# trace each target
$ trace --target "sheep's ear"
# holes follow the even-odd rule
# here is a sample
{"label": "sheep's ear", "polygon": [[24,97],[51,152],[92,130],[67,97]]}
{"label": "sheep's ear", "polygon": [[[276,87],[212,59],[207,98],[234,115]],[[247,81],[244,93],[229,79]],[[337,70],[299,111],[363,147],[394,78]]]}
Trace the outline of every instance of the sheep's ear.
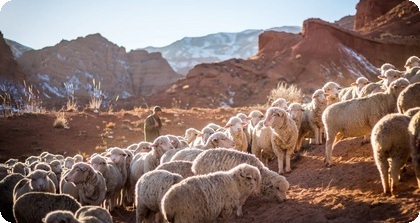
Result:
{"label": "sheep's ear", "polygon": [[351,86],[357,86],[357,84],[358,83],[355,82],[351,83]]}
{"label": "sheep's ear", "polygon": [[378,78],[384,80],[382,79],[386,79],[387,78],[383,75],[379,75],[377,76]]}
{"label": "sheep's ear", "polygon": [[241,122],[242,126],[247,126],[249,124],[246,122],[242,122],[242,124]]}
{"label": "sheep's ear", "polygon": [[197,136],[202,137],[203,135],[204,134],[200,132],[200,134],[199,132]]}
{"label": "sheep's ear", "polygon": [[330,95],[330,93],[325,93],[325,97],[329,97]]}
{"label": "sheep's ear", "polygon": [[246,120],[248,121],[252,120],[252,117],[247,117]]}

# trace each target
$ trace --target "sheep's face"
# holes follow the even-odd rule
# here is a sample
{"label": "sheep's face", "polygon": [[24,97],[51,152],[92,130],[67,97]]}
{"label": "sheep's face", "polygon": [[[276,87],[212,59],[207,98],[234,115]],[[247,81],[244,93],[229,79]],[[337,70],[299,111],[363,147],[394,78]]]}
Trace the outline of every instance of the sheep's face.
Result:
{"label": "sheep's face", "polygon": [[382,65],[380,69],[381,73],[381,75],[384,75],[386,71],[391,69],[395,69],[395,66],[389,63],[386,63]]}
{"label": "sheep's face", "polygon": [[388,89],[388,90],[392,92],[392,94],[396,95],[398,96],[402,90],[403,90],[410,84],[407,79],[403,78],[399,78],[391,83]]}
{"label": "sheep's face", "polygon": [[364,87],[370,83],[371,83],[367,78],[361,77],[357,79],[355,85],[356,83],[357,93],[360,93],[363,88]]}
{"label": "sheep's face", "polygon": [[240,164],[232,170],[237,177],[239,177],[239,182],[244,185],[241,185],[246,187],[247,191],[251,192],[254,194],[259,194],[260,192],[261,180],[261,176],[259,170],[255,167],[248,164]]}
{"label": "sheep's face", "polygon": [[166,136],[158,136],[160,137],[156,138],[151,146],[152,148],[158,155],[160,157],[167,151],[174,148],[171,143],[170,139]]}
{"label": "sheep's face", "polygon": [[197,138],[197,137],[199,133],[199,131],[195,129],[191,128],[190,128],[186,130],[185,137],[184,137],[187,142],[190,143]]}
{"label": "sheep's face", "polygon": [[76,183],[74,184],[78,184],[83,183],[87,181],[89,175],[94,171],[92,167],[85,163],[76,163],[73,167],[67,174],[65,178],[66,181]]}
{"label": "sheep's face", "polygon": [[117,148],[112,148],[109,153],[110,155],[110,159],[111,159],[113,163],[123,163],[125,160],[127,155],[124,150]]}
{"label": "sheep's face", "polygon": [[98,155],[98,156],[93,157],[90,161],[91,164],[94,170],[101,172],[103,174],[105,171],[107,167],[107,163],[105,158]]}
{"label": "sheep's face", "polygon": [[412,67],[416,66],[420,66],[420,58],[416,56],[412,56],[408,58],[406,62],[405,67],[407,71],[411,69]]}
{"label": "sheep's face", "polygon": [[138,144],[138,148],[137,148],[134,153],[136,154],[142,152],[150,152],[151,150],[151,143],[149,142],[141,142]]}
{"label": "sheep's face", "polygon": [[48,185],[48,172],[43,170],[37,170],[33,172],[27,177],[30,179],[30,186],[33,191],[44,191],[47,189]]}
{"label": "sheep's face", "polygon": [[50,163],[51,171],[55,173],[56,174],[61,174],[62,170],[62,167],[60,161],[56,160],[55,160]]}
{"label": "sheep's face", "polygon": [[301,118],[304,110],[300,104],[294,103],[290,105],[288,109],[290,117],[294,120],[296,121],[297,120]]}
{"label": "sheep's face", "polygon": [[269,170],[264,170],[261,172],[262,176],[261,191],[263,196],[264,196],[271,199],[275,199],[279,202],[282,202],[286,200],[286,195],[287,191],[289,188],[289,184],[285,177],[274,172]]}
{"label": "sheep's face", "polygon": [[236,117],[231,117],[230,119],[225,126],[225,128],[226,128],[230,131],[232,135],[235,135],[243,131],[243,127],[246,126],[247,123],[242,121],[240,118]]}
{"label": "sheep's face", "polygon": [[392,69],[388,69],[383,75],[380,75],[377,77],[383,80],[384,80],[384,86],[389,87],[391,83],[404,75],[404,72],[401,72],[397,70]]}
{"label": "sheep's face", "polygon": [[287,117],[287,113],[282,109],[277,107],[272,107],[268,109],[265,116],[267,116],[266,117],[263,123],[265,127],[273,127],[276,125],[283,125]]}
{"label": "sheep's face", "polygon": [[288,107],[287,102],[284,98],[279,98],[275,100],[271,105],[271,107],[277,107],[281,108],[285,110],[287,110]]}
{"label": "sheep's face", "polygon": [[64,162],[64,167],[68,169],[71,169],[73,166],[75,162],[74,158],[70,157],[67,157]]}
{"label": "sheep's face", "polygon": [[[334,82],[329,82],[325,84],[322,89],[324,92],[326,94],[333,99],[338,99],[339,93],[342,88],[337,84]],[[324,96],[325,98],[325,95]]]}
{"label": "sheep's face", "polygon": [[264,114],[261,112],[257,110],[250,112],[249,116],[251,124],[254,128],[258,123],[258,122],[262,120],[263,118],[264,120]]}
{"label": "sheep's face", "polygon": [[215,145],[215,147],[228,148],[234,148],[235,146],[235,142],[231,139],[227,137],[224,133],[218,132],[210,136],[208,140],[212,142],[213,145]]}
{"label": "sheep's face", "polygon": [[334,99],[338,99],[338,92],[333,94],[324,92],[322,89],[319,89],[315,91],[312,96],[312,100],[321,103],[326,103],[327,99],[326,96],[334,100]]}

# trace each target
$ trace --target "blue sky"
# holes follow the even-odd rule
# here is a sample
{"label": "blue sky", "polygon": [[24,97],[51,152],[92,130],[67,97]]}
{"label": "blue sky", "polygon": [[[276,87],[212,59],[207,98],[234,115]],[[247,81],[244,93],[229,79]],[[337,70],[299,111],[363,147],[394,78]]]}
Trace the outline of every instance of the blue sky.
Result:
{"label": "blue sky", "polygon": [[315,1],[301,0],[239,0],[120,0],[10,0],[4,5],[5,0],[0,0],[0,4],[4,4],[0,12],[0,30],[6,38],[36,49],[55,45],[64,39],[69,40],[95,33],[99,33],[117,45],[126,47],[127,51],[148,46],[162,47],[185,37],[195,37],[220,32],[238,32],[248,29],[265,29],[287,25],[296,25],[301,26],[304,20],[310,18],[320,18],[326,21],[333,22],[347,15],[356,13],[355,7],[359,0],[319,0]]}

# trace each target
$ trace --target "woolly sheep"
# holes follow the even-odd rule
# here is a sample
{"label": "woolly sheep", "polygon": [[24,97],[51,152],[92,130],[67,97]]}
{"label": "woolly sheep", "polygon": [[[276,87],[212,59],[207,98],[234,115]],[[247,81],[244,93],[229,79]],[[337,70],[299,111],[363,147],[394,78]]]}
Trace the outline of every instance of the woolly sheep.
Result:
{"label": "woolly sheep", "polygon": [[272,130],[269,128],[264,126],[264,120],[261,120],[254,128],[251,137],[252,137],[251,148],[251,152],[259,159],[264,162],[265,165],[268,165],[268,159],[272,157],[271,156],[269,156],[273,154],[271,141],[271,134]]}
{"label": "woolly sheep", "polygon": [[[410,121],[410,117],[400,114],[388,114],[379,120],[372,129],[371,140],[375,162],[379,172],[383,188],[385,194],[390,192],[394,194],[399,181],[400,170],[405,164],[410,154],[408,127]],[[390,173],[388,172],[389,166],[388,159],[391,159]],[[391,179],[391,185],[389,179],[389,174]]]}
{"label": "woolly sheep", "polygon": [[244,131],[244,127],[247,123],[242,121],[240,118],[236,117],[231,117],[227,123],[226,123],[225,127],[228,131],[228,137],[232,139],[235,143],[235,149],[239,150],[240,151],[247,151],[248,145],[246,135]]}
{"label": "woolly sheep", "polygon": [[83,156],[79,154],[77,154],[74,156],[75,162],[75,163],[79,162],[83,162]]}
{"label": "woolly sheep", "polygon": [[249,134],[248,129],[249,120],[252,119],[245,114],[243,113],[239,113],[235,116],[239,118],[240,118],[243,123],[247,123],[243,128],[243,130],[245,134],[247,141],[247,151],[250,150],[250,142],[251,134],[253,133]]}
{"label": "woolly sheep", "polygon": [[93,167],[86,163],[80,162],[74,165],[70,171],[66,174],[65,179],[66,181],[75,183],[78,194],[78,201],[83,205],[99,205],[105,200],[106,192],[106,183],[104,178],[101,173],[94,170]]}
{"label": "woolly sheep", "polygon": [[195,175],[201,175],[210,173],[218,171],[225,171],[229,170],[242,163],[246,163],[256,167],[260,170],[261,176],[261,191],[263,196],[270,199],[275,199],[280,202],[286,199],[286,193],[289,187],[289,184],[285,177],[275,172],[268,169],[255,155],[242,152],[234,150],[219,148],[220,149],[209,150],[205,151],[198,156],[193,162],[192,169]]}
{"label": "woolly sheep", "polygon": [[189,147],[188,143],[184,140],[181,141],[177,136],[169,134],[165,135],[169,138],[171,143],[174,148],[185,148]]}
{"label": "woolly sheep", "polygon": [[215,132],[215,133],[211,135],[208,139],[206,144],[203,146],[198,146],[194,147],[197,148],[205,150],[222,147],[223,148],[234,148],[235,146],[235,142],[226,135],[225,133],[221,132]]}
{"label": "woolly sheep", "polygon": [[384,63],[379,69],[381,75],[382,75],[388,70],[392,69],[396,69],[397,68],[393,65],[389,63]]}
{"label": "woolly sheep", "polygon": [[73,168],[72,167],[75,163],[75,159],[72,157],[66,157],[64,161],[64,168],[69,169]]}
{"label": "woolly sheep", "polygon": [[406,69],[407,70],[411,68],[416,66],[420,66],[420,58],[416,56],[413,56],[409,57],[406,61],[406,62],[404,66]]}
{"label": "woolly sheep", "polygon": [[25,176],[26,175],[29,173],[29,169],[28,168],[24,163],[20,162],[17,162],[12,166],[11,171],[13,173],[19,173]]}
{"label": "woolly sheep", "polygon": [[184,137],[187,142],[190,146],[192,146],[194,142],[197,138],[200,133],[200,131],[194,128],[189,128],[187,129],[186,129],[185,133],[185,137]]}
{"label": "woolly sheep", "polygon": [[113,223],[112,217],[110,213],[105,209],[101,207],[97,206],[87,205],[88,206],[83,206],[76,211],[75,216],[80,222],[84,222],[89,223],[87,222],[109,223]]}
{"label": "woolly sheep", "polygon": [[220,130],[221,128],[222,130],[222,126],[219,125],[214,123],[210,123],[205,126],[206,127],[210,127],[211,128],[216,132]]}
{"label": "woolly sheep", "polygon": [[143,141],[139,143],[138,142],[138,147],[134,150],[133,154],[135,155],[139,153],[146,153],[151,151],[151,147],[149,147],[153,144],[151,142]]}
{"label": "woolly sheep", "polygon": [[413,83],[415,84],[411,84],[399,94],[397,101],[397,105],[399,113],[405,113],[408,109],[420,106],[420,83]]}
{"label": "woolly sheep", "polygon": [[13,216],[13,190],[17,183],[25,177],[21,174],[17,173],[11,173],[2,180],[0,182],[0,211],[2,216],[6,221],[11,222],[15,222],[15,220]]}
{"label": "woolly sheep", "polygon": [[168,190],[174,185],[180,182],[184,178],[180,175],[164,170],[154,170],[144,174],[136,184],[136,193],[135,191],[136,199],[136,222],[140,223],[144,221],[147,222],[152,222],[156,214],[160,212],[161,208],[161,202],[163,197]]}
{"label": "woolly sheep", "polygon": [[322,120],[325,126],[327,140],[326,145],[326,166],[332,166],[332,152],[334,145],[344,137],[356,137],[370,134],[373,127],[379,120],[381,118],[387,114],[395,112],[397,108],[396,109],[397,98],[400,92],[410,84],[404,77],[392,82],[386,92],[374,94],[364,98],[359,98],[337,103],[328,107],[324,112],[322,116]]}
{"label": "woolly sheep", "polygon": [[319,89],[314,92],[312,96],[312,100],[310,103],[303,106],[305,111],[303,113],[302,118],[301,127],[299,131],[296,147],[296,151],[299,151],[302,145],[303,139],[311,132],[313,132],[315,139],[315,144],[322,144],[322,133],[324,128],[324,124],[322,122],[322,115],[327,106],[327,102],[324,91],[321,89]]}
{"label": "woolly sheep", "polygon": [[296,145],[297,140],[298,136],[298,130],[295,123],[283,109],[276,107],[272,107],[267,110],[264,122],[264,126],[269,127],[272,129],[271,138],[272,150],[278,159],[278,168],[279,174],[284,174],[284,161],[286,161],[286,172],[291,172],[290,161],[290,157],[293,152]]}
{"label": "woolly sheep", "polygon": [[211,135],[215,133],[215,130],[212,128],[207,126],[203,128],[200,133],[199,136],[201,136],[201,141],[199,142],[197,142],[199,138],[198,137],[195,144],[194,144],[195,146],[200,145],[205,145],[207,143],[208,139]]}
{"label": "woolly sheep", "polygon": [[413,67],[406,71],[404,77],[408,79],[410,83],[415,83],[420,82],[420,66],[416,66],[414,67]]}
{"label": "woolly sheep", "polygon": [[55,193],[56,191],[55,185],[52,181],[48,176],[48,172],[44,170],[35,170],[23,179],[17,183],[13,191],[13,200],[15,201],[21,196],[26,193],[36,191]]}
{"label": "woolly sheep", "polygon": [[361,91],[363,88],[364,87],[370,83],[371,83],[367,78],[363,77],[358,77],[355,82],[352,83],[350,87],[342,89],[339,95],[340,101],[350,100],[351,99],[356,98],[360,95]]}
{"label": "woolly sheep", "polygon": [[34,170],[43,170],[47,171],[47,175],[51,180],[54,184],[57,194],[59,191],[59,179],[57,175],[53,172],[50,170],[52,170],[50,165],[44,162],[40,162],[35,165]]}
{"label": "woolly sheep", "polygon": [[417,112],[411,119],[408,129],[409,133],[409,139],[411,151],[412,161],[414,170],[416,175],[418,185],[418,189],[420,192],[420,112]]}
{"label": "woolly sheep", "polygon": [[107,162],[106,158],[100,155],[96,155],[90,159],[90,162],[94,170],[95,170],[101,173],[105,179],[106,185],[106,208],[107,206],[111,212],[115,208],[116,204],[117,197],[119,196],[120,192],[124,185],[123,178],[121,173],[113,162]]}
{"label": "woolly sheep", "polygon": [[40,157],[36,156],[31,156],[27,158],[26,157],[25,164],[28,165],[29,165],[37,161],[40,161]]}
{"label": "woolly sheep", "polygon": [[78,191],[75,184],[71,182],[66,181],[65,178],[68,173],[70,170],[71,169],[67,169],[63,174],[63,176],[60,182],[59,187],[59,193],[63,194],[67,194],[71,196],[77,200],[79,200],[78,195]]}
{"label": "woolly sheep", "polygon": [[298,130],[300,129],[302,120],[303,113],[305,110],[301,104],[297,103],[291,103],[288,108],[287,111],[289,115],[295,123]]}
{"label": "woolly sheep", "polygon": [[382,81],[375,83],[370,83],[361,89],[359,97],[365,97],[374,93],[383,92],[385,92],[391,83],[399,78],[403,77],[404,72],[399,71],[394,69],[388,69],[390,70],[386,70],[384,74],[379,75],[378,78],[382,79]]}
{"label": "woolly sheep", "polygon": [[173,156],[178,152],[185,149],[181,148],[175,148],[170,150],[169,150],[164,153],[160,159],[160,163],[163,163],[170,162]]}
{"label": "woolly sheep", "polygon": [[404,114],[410,117],[411,118],[418,112],[420,111],[420,106],[412,108],[408,109],[405,113],[404,111]]}
{"label": "woolly sheep", "polygon": [[59,181],[61,178],[62,170],[62,166],[60,161],[58,160],[54,160],[49,163],[49,167],[50,166],[52,172],[55,173]]}
{"label": "woolly sheep", "polygon": [[13,213],[17,222],[21,223],[42,222],[42,219],[49,213],[53,211],[60,210],[69,211],[73,213],[77,211],[82,205],[69,195],[59,194],[55,194],[43,192],[30,192],[18,198],[13,206]]}
{"label": "woolly sheep", "polygon": [[55,211],[49,212],[42,220],[43,223],[80,223],[80,222],[74,215],[71,211],[61,210],[57,210]]}
{"label": "woolly sheep", "polygon": [[20,161],[17,159],[11,158],[7,160],[4,164],[9,167],[11,167],[16,163]]}
{"label": "woolly sheep", "polygon": [[322,89],[327,97],[326,96],[327,102],[327,106],[328,106],[339,101],[339,93],[342,88],[341,86],[334,82],[326,82],[322,88]]}
{"label": "woolly sheep", "polygon": [[180,160],[187,161],[193,161],[200,153],[204,151],[204,150],[196,148],[190,148],[188,149],[184,149],[179,151],[172,157],[170,161],[176,161]]}
{"label": "woolly sheep", "polygon": [[249,113],[248,118],[249,122],[247,126],[248,135],[250,136],[248,140],[249,144],[251,144],[252,138],[252,134],[253,130],[258,123],[260,121],[264,118],[264,114],[260,111],[258,110],[254,110]]}
{"label": "woolly sheep", "polygon": [[7,165],[0,164],[0,180],[3,180],[9,173],[9,167],[5,166]]}
{"label": "woolly sheep", "polygon": [[175,173],[180,175],[184,178],[187,178],[194,175],[194,174],[192,171],[192,163],[191,161],[175,160],[177,161],[173,161],[165,163],[160,164],[155,170],[166,170],[172,173]]}
{"label": "woolly sheep", "polygon": [[[248,197],[254,193],[259,193],[259,189],[261,180],[261,176],[257,168],[247,164],[241,164],[226,172],[222,171],[200,176],[194,176],[186,179],[170,188],[164,196],[162,200],[162,211],[165,219],[171,222],[209,222],[224,221],[236,210],[236,216],[243,216],[242,207]],[[184,196],[188,194],[194,194],[194,196]]]}

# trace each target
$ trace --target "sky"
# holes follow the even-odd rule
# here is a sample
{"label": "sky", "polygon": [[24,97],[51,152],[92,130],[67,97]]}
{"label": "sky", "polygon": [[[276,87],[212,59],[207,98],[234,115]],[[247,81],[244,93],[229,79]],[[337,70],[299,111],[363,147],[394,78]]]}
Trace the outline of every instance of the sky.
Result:
{"label": "sky", "polygon": [[125,47],[127,51],[149,46],[162,47],[170,44],[185,37],[196,37],[221,32],[238,32],[250,29],[265,29],[287,25],[302,26],[303,21],[309,18],[319,18],[329,22],[333,22],[347,15],[352,15],[356,13],[355,7],[359,0],[265,0],[133,0],[0,0],[0,30],[5,38],[15,41],[31,48],[38,49],[55,45],[62,40],[71,40],[91,34],[98,33],[117,45]]}

